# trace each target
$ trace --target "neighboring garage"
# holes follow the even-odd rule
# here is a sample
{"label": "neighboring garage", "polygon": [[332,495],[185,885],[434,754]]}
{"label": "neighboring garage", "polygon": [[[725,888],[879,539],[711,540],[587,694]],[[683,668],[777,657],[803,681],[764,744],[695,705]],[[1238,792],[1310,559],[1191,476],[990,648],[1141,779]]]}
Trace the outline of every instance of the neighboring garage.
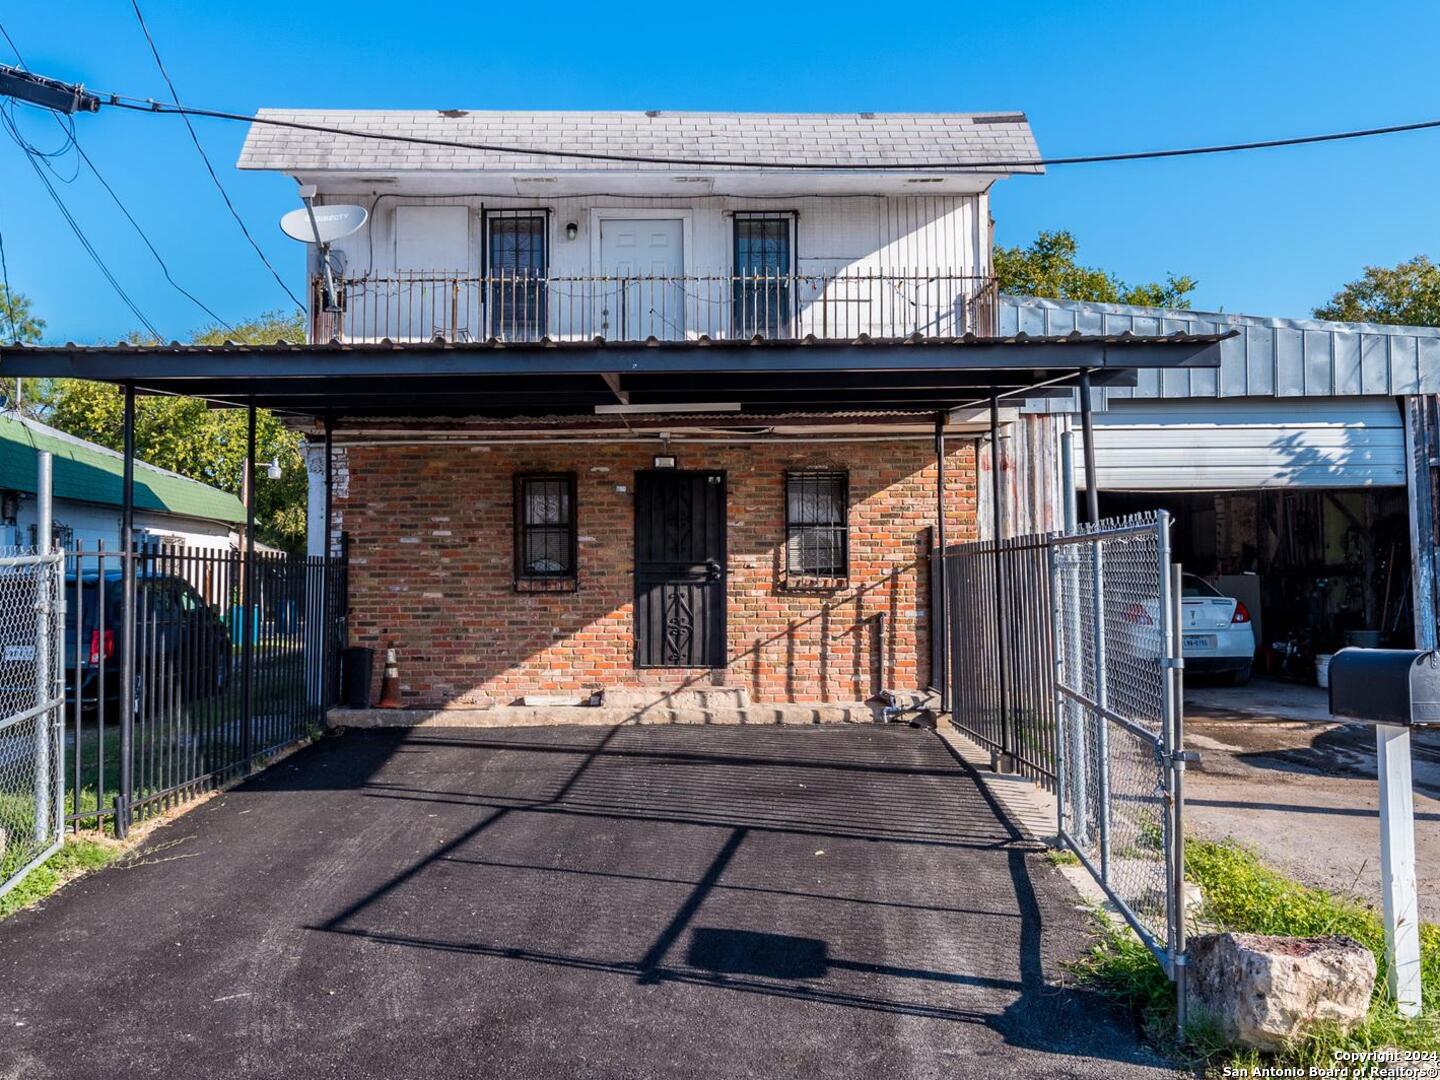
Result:
{"label": "neighboring garage", "polygon": [[1405,443],[1401,411],[1393,397],[1356,398],[1115,401],[1096,418],[1096,451],[1102,515],[1110,516],[1163,507],[1175,516],[1174,549],[1188,571],[1212,581],[1222,593],[1240,598],[1250,613],[1258,649],[1256,670],[1308,678],[1314,655],[1330,653],[1350,642],[1408,646],[1413,639],[1410,601],[1410,544],[1405,478]]}
{"label": "neighboring garage", "polygon": [[[1354,643],[1408,646],[1414,641],[1414,577],[1434,573],[1431,543],[1421,543],[1429,558],[1412,559],[1412,533],[1434,535],[1428,507],[1433,496],[1432,468],[1408,469],[1407,416],[1413,445],[1423,445],[1440,381],[1440,329],[1263,318],[1004,296],[1001,303],[1000,333],[1062,334],[1074,331],[1141,334],[1241,331],[1223,344],[1220,369],[1138,376],[1137,385],[1096,390],[1096,471],[1103,517],[1162,508],[1175,515],[1174,545],[1186,569],[1243,602],[1252,615],[1257,646],[1256,671],[1313,679],[1315,657]],[[1073,396],[1027,402],[1008,461],[1016,461],[1014,489],[1018,524],[1054,519],[1034,506],[1055,498],[1055,490],[1025,480],[1029,449],[1078,425]],[[1075,461],[1075,485],[1085,485],[1084,462]],[[1432,583],[1422,579],[1419,593],[1428,599]]]}

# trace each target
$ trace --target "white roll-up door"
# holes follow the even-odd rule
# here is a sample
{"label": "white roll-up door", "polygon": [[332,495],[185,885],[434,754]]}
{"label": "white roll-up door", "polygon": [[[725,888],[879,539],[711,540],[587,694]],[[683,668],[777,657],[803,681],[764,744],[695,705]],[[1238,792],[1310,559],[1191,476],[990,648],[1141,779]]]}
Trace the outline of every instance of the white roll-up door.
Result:
{"label": "white roll-up door", "polygon": [[[1389,397],[1299,399],[1113,400],[1106,412],[1095,413],[1098,486],[1111,490],[1226,490],[1277,487],[1327,487],[1404,486],[1404,430],[1396,398]],[[1084,485],[1083,462],[1077,462],[1078,481]]]}

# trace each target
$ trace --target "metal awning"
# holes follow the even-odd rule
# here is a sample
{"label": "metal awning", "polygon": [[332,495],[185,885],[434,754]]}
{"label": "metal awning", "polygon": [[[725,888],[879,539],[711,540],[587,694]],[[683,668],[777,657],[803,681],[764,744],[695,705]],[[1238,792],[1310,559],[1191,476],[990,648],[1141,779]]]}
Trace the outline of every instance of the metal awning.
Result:
{"label": "metal awning", "polygon": [[115,346],[0,346],[0,377],[70,377],[131,386],[139,393],[199,396],[218,406],[258,406],[296,417],[583,415],[618,400],[634,405],[738,403],[748,414],[818,412],[860,407],[932,413],[1073,380],[1088,370],[1095,384],[1124,385],[1141,369],[1215,368],[1225,334],[1019,336],[880,339],[645,342],[497,342],[359,343]]}

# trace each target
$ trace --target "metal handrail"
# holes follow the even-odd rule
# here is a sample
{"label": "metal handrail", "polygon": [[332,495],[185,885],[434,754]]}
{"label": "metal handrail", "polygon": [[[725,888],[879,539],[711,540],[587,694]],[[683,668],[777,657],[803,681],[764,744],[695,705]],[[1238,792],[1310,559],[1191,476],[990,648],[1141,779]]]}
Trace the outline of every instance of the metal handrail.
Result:
{"label": "metal handrail", "polygon": [[312,340],[373,341],[483,340],[646,341],[748,340],[754,338],[848,340],[864,335],[874,338],[942,338],[994,334],[995,279],[944,269],[857,268],[825,273],[778,272],[603,275],[562,274],[510,269],[479,273],[424,271],[358,275],[339,279],[332,295],[318,276],[311,281]]}

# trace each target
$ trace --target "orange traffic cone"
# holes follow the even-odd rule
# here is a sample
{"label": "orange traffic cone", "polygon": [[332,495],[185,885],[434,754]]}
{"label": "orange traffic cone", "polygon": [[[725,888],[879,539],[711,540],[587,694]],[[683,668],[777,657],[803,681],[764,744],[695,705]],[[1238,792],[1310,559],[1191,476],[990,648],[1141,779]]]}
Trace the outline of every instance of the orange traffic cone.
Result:
{"label": "orange traffic cone", "polygon": [[381,696],[375,707],[385,709],[397,709],[402,707],[396,645],[392,641],[387,649],[381,688]]}

